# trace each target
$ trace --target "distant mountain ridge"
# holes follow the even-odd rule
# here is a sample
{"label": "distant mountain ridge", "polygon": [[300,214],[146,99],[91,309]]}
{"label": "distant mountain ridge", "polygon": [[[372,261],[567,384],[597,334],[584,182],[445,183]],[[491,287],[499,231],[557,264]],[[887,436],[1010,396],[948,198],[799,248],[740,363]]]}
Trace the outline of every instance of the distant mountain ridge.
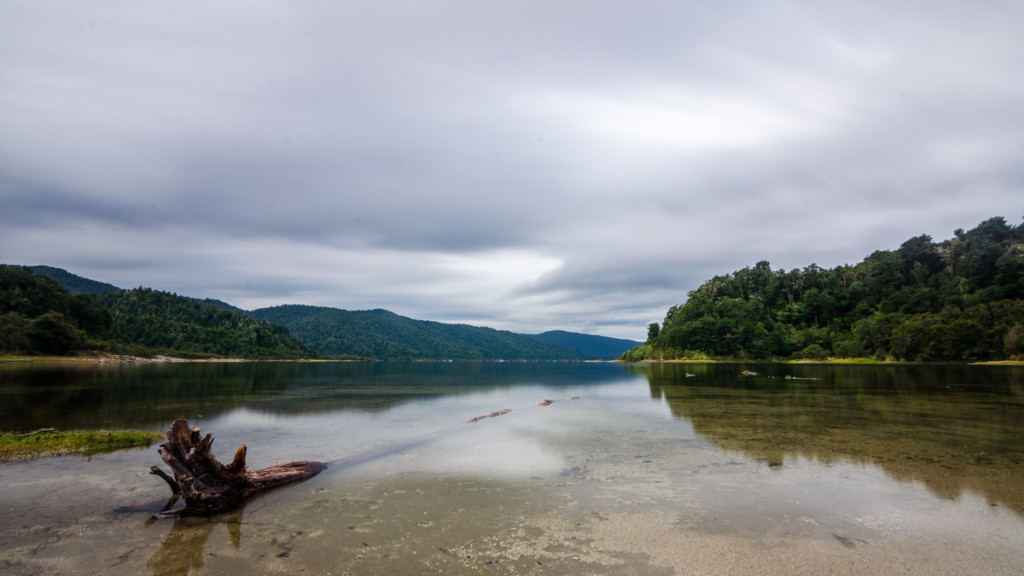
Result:
{"label": "distant mountain ridge", "polygon": [[320,354],[330,356],[342,354],[382,359],[524,360],[589,360],[597,357],[565,346],[545,342],[525,335],[488,328],[410,319],[385,310],[354,311],[303,305],[284,305],[250,311],[250,315],[256,318],[285,326],[310,349]]}
{"label": "distant mountain ridge", "polygon": [[122,289],[111,284],[97,281],[82,277],[69,272],[63,269],[42,265],[28,266],[37,274],[48,277],[60,283],[71,295],[82,293],[90,294],[98,296],[108,292],[120,292]]}
{"label": "distant mountain ridge", "polygon": [[[248,311],[216,299],[189,297],[203,309],[209,307],[242,313],[255,319],[284,326],[311,351],[328,356],[352,356],[376,359],[541,360],[612,360],[640,343],[634,341],[561,331],[551,331],[540,334],[521,334],[484,327],[412,319],[384,310],[349,311],[335,308],[300,305],[284,305]],[[131,292],[108,283],[87,279],[54,266],[29,266],[35,273],[55,280],[72,294],[88,294],[98,298],[111,294]]]}
{"label": "distant mountain ridge", "polygon": [[554,330],[526,336],[545,342],[571,348],[602,360],[613,360],[642,343],[638,341],[577,333],[559,330]]}
{"label": "distant mountain ridge", "polygon": [[[109,292],[114,293],[125,290],[111,284],[82,277],[69,272],[63,269],[44,265],[28,266],[37,274],[51,278],[59,282],[72,295],[82,293],[99,296]],[[214,306],[220,309],[246,312],[242,309],[217,299],[201,298],[189,298],[203,306]]]}

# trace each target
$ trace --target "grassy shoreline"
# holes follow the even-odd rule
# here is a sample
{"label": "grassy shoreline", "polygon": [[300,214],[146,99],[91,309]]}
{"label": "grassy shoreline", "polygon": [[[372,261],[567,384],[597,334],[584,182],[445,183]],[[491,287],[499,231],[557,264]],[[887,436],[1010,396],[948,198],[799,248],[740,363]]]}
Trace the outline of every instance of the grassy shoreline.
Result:
{"label": "grassy shoreline", "polygon": [[343,361],[365,361],[365,359],[331,358],[285,359],[258,359],[236,358],[191,358],[173,357],[160,355],[151,357],[145,356],[118,355],[110,354],[97,354],[96,355],[64,356],[0,355],[0,364],[137,364],[160,363],[231,363],[254,362],[320,362]]}
{"label": "grassy shoreline", "polygon": [[820,360],[798,359],[789,360],[741,359],[698,359],[675,358],[671,359],[650,359],[627,361],[615,360],[615,362],[639,364],[657,364],[661,363],[670,364],[676,363],[687,364],[732,363],[758,363],[781,364],[847,364],[870,365],[892,365],[903,364],[907,365],[948,364],[956,364],[982,366],[992,366],[996,365],[1009,366],[1024,366],[1024,361],[1016,360],[1002,360],[963,362],[935,362],[888,360],[879,360],[871,358],[832,358]]}
{"label": "grassy shoreline", "polygon": [[74,455],[88,456],[130,449],[147,448],[164,439],[164,433],[124,430],[119,431],[87,430],[59,431],[52,429],[42,429],[26,433],[0,432],[0,463],[24,461],[51,456]]}
{"label": "grassy shoreline", "polygon": [[[0,365],[7,364],[135,364],[158,363],[230,363],[253,362],[374,362],[367,358],[341,356],[337,357],[298,359],[256,359],[234,358],[184,358],[164,356],[149,357],[103,354],[104,355],[53,356],[0,355]],[[587,360],[588,363],[631,363],[635,364],[682,363],[743,363],[748,362],[761,363],[796,364],[854,364],[877,365],[910,364],[951,364],[1024,366],[1024,360],[1001,360],[966,362],[933,362],[905,361],[888,359],[882,360],[871,358],[832,358],[821,360],[799,359],[783,359],[767,360],[716,358],[669,358],[663,359],[650,358],[641,360]]]}
{"label": "grassy shoreline", "polygon": [[91,354],[92,355],[56,356],[14,355],[0,355],[0,364],[7,363],[30,364],[94,364],[117,363],[155,363],[178,362],[242,362],[248,360],[231,358],[203,358],[199,359],[162,356],[141,356],[106,354]]}

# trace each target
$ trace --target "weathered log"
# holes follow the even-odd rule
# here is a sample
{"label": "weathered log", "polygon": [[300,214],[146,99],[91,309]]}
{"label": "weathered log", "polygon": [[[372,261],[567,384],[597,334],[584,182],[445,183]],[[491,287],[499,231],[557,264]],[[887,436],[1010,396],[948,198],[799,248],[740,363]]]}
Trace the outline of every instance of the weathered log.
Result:
{"label": "weathered log", "polygon": [[159,476],[167,482],[174,494],[172,502],[179,496],[185,501],[184,508],[176,511],[164,511],[163,516],[204,516],[229,511],[239,507],[250,497],[263,491],[310,478],[327,468],[325,463],[301,461],[279,464],[253,472],[247,471],[245,461],[246,449],[244,445],[238,449],[230,465],[226,466],[218,461],[211,452],[213,440],[212,434],[201,437],[199,428],[191,429],[185,419],[176,419],[166,434],[167,442],[161,445],[159,453],[173,473],[173,478],[154,465],[151,469],[151,473]]}

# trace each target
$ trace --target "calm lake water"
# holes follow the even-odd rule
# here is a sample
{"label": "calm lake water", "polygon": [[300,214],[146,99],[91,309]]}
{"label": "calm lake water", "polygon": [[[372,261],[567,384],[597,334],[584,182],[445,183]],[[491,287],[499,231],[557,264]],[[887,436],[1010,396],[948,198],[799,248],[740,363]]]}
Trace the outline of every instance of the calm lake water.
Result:
{"label": "calm lake water", "polygon": [[[164,430],[178,416],[215,435],[214,452],[224,461],[244,442],[251,470],[290,460],[334,461],[371,452],[386,454],[351,466],[337,463],[307,482],[266,494],[236,512],[208,519],[154,520],[170,492],[148,469],[161,461],[155,447],[92,457],[61,457],[0,466],[0,571],[4,574],[517,574],[1024,574],[1024,368],[994,366],[872,366],[717,364],[626,365],[583,363],[190,363],[129,366],[27,367],[0,364],[0,428],[25,431],[46,427]],[[511,413],[467,424],[472,418],[504,409]]]}

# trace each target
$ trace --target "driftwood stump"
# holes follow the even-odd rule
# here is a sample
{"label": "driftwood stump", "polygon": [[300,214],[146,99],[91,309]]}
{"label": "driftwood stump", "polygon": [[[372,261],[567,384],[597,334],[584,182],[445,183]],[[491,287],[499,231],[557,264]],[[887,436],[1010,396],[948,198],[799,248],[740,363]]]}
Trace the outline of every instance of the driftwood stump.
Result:
{"label": "driftwood stump", "polygon": [[[165,516],[204,516],[232,510],[242,505],[246,499],[260,492],[313,477],[327,467],[325,463],[300,461],[279,464],[253,472],[246,471],[246,446],[241,446],[236,452],[230,465],[225,465],[216,460],[211,451],[213,440],[212,434],[201,437],[199,428],[190,428],[186,420],[177,418],[167,431],[167,442],[160,447],[159,453],[173,473],[173,478],[157,466],[151,466],[151,473],[162,477],[171,488],[174,495],[161,514]],[[169,511],[180,496],[185,502],[184,508],[176,511]]]}

